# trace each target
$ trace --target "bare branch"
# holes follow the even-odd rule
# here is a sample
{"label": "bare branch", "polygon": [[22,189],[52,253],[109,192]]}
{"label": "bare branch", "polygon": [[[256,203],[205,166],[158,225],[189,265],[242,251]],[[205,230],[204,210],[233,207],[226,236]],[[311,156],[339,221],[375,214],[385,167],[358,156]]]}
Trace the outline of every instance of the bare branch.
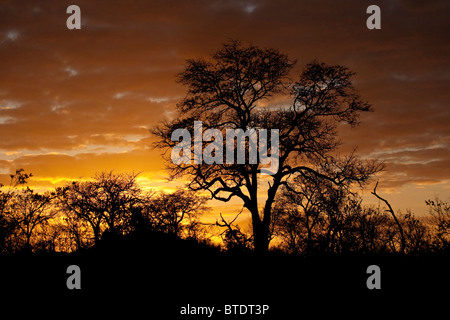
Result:
{"label": "bare branch", "polygon": [[372,193],[374,195],[380,200],[384,202],[388,207],[388,210],[386,211],[390,212],[393,218],[399,229],[400,234],[401,238],[401,253],[404,254],[405,252],[405,248],[406,244],[405,243],[405,239],[403,229],[392,208],[389,202],[388,201],[377,194],[376,190],[378,186],[378,180],[377,182]]}

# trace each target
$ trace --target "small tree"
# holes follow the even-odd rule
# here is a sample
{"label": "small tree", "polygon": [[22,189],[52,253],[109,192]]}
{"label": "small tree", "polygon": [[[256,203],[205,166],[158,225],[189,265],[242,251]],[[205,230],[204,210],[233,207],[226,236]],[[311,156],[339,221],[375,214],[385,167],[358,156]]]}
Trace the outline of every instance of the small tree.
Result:
{"label": "small tree", "polygon": [[92,243],[92,227],[89,222],[85,219],[81,219],[75,210],[65,210],[67,211],[61,212],[62,220],[61,224],[57,227],[60,229],[61,238],[60,236],[61,245],[65,247],[67,251],[77,251],[89,247]]}
{"label": "small tree", "polygon": [[431,245],[431,236],[430,231],[426,224],[423,221],[423,219],[414,216],[412,212],[408,210],[406,214],[400,216],[400,222],[402,226],[404,232],[405,240],[405,250],[407,254],[412,255],[416,255],[429,252]]}
{"label": "small tree", "polygon": [[276,211],[277,216],[277,230],[289,244],[290,251],[297,252],[301,247],[303,252],[310,253],[312,248],[316,246],[319,234],[321,238],[326,240],[328,246],[333,242],[335,230],[339,227],[342,216],[342,208],[350,192],[348,191],[351,181],[341,183],[340,185],[335,185],[327,179],[313,175],[308,176],[296,176],[292,181],[283,188],[280,196],[277,200],[278,211]]}
{"label": "small tree", "polygon": [[[64,187],[57,190],[59,201],[60,210],[67,212],[69,218],[72,219],[75,217],[86,223],[91,229],[95,244],[99,241],[102,234],[106,229],[113,234],[122,234],[127,220],[133,211],[133,207],[139,203],[140,189],[137,184],[136,180],[137,174],[115,174],[112,172],[103,172],[94,176],[93,180],[89,181],[73,181]],[[71,221],[73,236],[79,240],[79,227]]]}
{"label": "small tree", "polygon": [[179,189],[172,193],[161,192],[151,199],[150,206],[151,209],[150,218],[155,229],[179,236],[180,236],[184,230],[193,232],[198,225],[198,216],[206,210],[205,204],[208,198],[201,196],[199,196],[192,191],[181,189]]}
{"label": "small tree", "polygon": [[137,183],[136,179],[138,174],[113,174],[113,172],[103,172],[93,177],[94,181],[92,183],[95,189],[93,196],[95,200],[93,204],[94,211],[101,212],[104,221],[107,225],[108,231],[114,234],[119,234],[124,233],[122,229],[125,223],[132,211],[132,208],[139,203],[141,190]]}
{"label": "small tree", "polygon": [[10,182],[8,186],[0,185],[0,252],[14,251],[17,247],[18,243],[17,242],[18,237],[16,236],[19,227],[15,220],[12,217],[13,211],[13,201],[18,191],[17,187],[25,185],[27,181],[32,175],[31,173],[27,173],[22,169],[18,169],[15,173],[10,175]]}
{"label": "small tree", "polygon": [[371,254],[384,253],[388,251],[388,244],[392,239],[395,233],[391,232],[391,227],[390,218],[386,213],[374,208],[362,206],[360,198],[357,197],[348,199],[342,208],[342,219],[339,233],[339,241],[337,245],[339,252],[347,252],[367,254]]}
{"label": "small tree", "polygon": [[242,209],[231,221],[227,221],[220,213],[220,221],[218,220],[215,225],[225,229],[220,235],[225,246],[228,251],[236,251],[241,252],[246,251],[253,247],[253,236],[249,236],[244,232],[243,232],[238,224],[235,224],[235,222],[242,212]]}
{"label": "small tree", "polygon": [[427,206],[428,206],[431,217],[432,217],[431,222],[434,228],[435,237],[434,242],[435,249],[438,251],[448,251],[450,248],[450,203],[442,200],[436,197],[433,201],[430,199],[425,201]]}
{"label": "small tree", "polygon": [[16,194],[13,200],[11,218],[17,226],[19,231],[19,236],[24,236],[24,249],[27,251],[31,251],[31,239],[36,234],[36,230],[40,227],[42,228],[52,217],[55,213],[51,210],[51,203],[53,195],[49,193],[41,194],[36,193],[31,189],[27,187],[27,188]]}

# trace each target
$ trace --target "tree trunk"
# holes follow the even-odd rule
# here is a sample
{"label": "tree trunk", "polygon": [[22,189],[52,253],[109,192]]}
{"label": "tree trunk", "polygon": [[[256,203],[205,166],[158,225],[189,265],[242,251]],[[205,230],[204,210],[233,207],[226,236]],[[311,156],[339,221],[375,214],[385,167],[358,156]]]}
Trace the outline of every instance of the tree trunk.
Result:
{"label": "tree trunk", "polygon": [[266,254],[268,252],[269,244],[269,225],[266,219],[261,221],[256,203],[253,208],[249,208],[252,215],[253,238],[254,242],[254,249],[257,254],[262,255]]}
{"label": "tree trunk", "polygon": [[266,254],[268,252],[269,244],[269,226],[259,220],[256,224],[254,219],[253,221],[253,230],[254,244],[254,248],[256,253],[262,255]]}

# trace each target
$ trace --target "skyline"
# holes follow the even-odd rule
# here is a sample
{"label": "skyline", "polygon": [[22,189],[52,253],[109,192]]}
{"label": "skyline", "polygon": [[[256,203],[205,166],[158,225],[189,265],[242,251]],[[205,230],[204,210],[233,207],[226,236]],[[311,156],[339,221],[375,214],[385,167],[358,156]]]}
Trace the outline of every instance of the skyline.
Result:
{"label": "skyline", "polygon": [[[38,1],[20,6],[12,2],[3,5],[0,14],[0,71],[0,170],[2,183],[15,169],[22,168],[35,175],[29,182],[35,188],[52,188],[59,183],[80,177],[89,178],[97,172],[105,170],[142,172],[140,181],[147,187],[166,187],[164,165],[158,150],[151,149],[153,139],[148,131],[160,121],[173,117],[176,103],[184,97],[185,88],[175,81],[187,58],[206,57],[230,37],[265,47],[274,47],[297,61],[295,78],[305,64],[313,60],[345,65],[356,73],[355,86],[364,100],[372,104],[374,111],[361,117],[361,124],[355,128],[343,127],[340,136],[343,142],[342,151],[346,152],[358,145],[358,155],[386,161],[386,169],[372,181],[379,180],[379,191],[385,194],[396,210],[410,208],[417,215],[425,213],[425,200],[437,196],[447,200],[450,187],[450,113],[448,109],[450,76],[448,4],[444,1],[417,3],[377,1],[381,9],[382,30],[366,29],[368,1],[339,3],[324,0],[321,6],[312,1],[234,2],[209,1],[149,3],[139,2],[132,6],[120,3],[76,1],[81,10],[81,30],[67,30],[66,25],[68,2]],[[370,195],[370,186],[363,192]]]}

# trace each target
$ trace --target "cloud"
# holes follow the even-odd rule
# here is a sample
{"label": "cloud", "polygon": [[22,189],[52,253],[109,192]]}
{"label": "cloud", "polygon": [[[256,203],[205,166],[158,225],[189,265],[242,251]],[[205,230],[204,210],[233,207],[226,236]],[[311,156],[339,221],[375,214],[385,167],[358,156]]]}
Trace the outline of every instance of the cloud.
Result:
{"label": "cloud", "polygon": [[124,97],[130,93],[126,92],[117,92],[119,93],[115,93],[113,96],[113,98],[118,100],[123,98]]}
{"label": "cloud", "polygon": [[13,41],[17,40],[17,39],[19,36],[19,32],[16,30],[11,30],[7,32],[7,39]]}
{"label": "cloud", "polygon": [[70,67],[67,67],[63,70],[68,73],[69,77],[72,77],[78,75],[78,71]]}
{"label": "cloud", "polygon": [[[0,13],[3,31],[0,35],[0,89],[0,151],[4,158],[0,164],[12,170],[16,166],[27,166],[41,176],[75,177],[116,165],[124,170],[139,165],[146,170],[161,171],[164,166],[157,151],[149,151],[151,140],[148,129],[164,119],[176,117],[175,105],[185,94],[185,88],[175,81],[187,58],[207,57],[229,38],[236,38],[264,47],[274,47],[298,60],[292,78],[296,79],[303,65],[314,59],[332,64],[344,64],[356,72],[355,85],[362,97],[373,105],[375,112],[361,116],[361,126],[352,129],[345,127],[340,129],[344,150],[358,144],[360,155],[385,160],[388,165],[383,177],[385,184],[397,187],[409,184],[436,183],[448,178],[446,167],[450,158],[450,113],[448,107],[450,99],[450,62],[447,55],[450,50],[450,22],[447,15],[448,5],[445,0],[429,2],[378,1],[382,12],[382,29],[369,31],[366,27],[368,1],[293,1],[289,0],[271,1],[138,1],[131,6],[125,1],[78,1],[83,19],[81,30],[67,30],[65,25],[67,4],[56,0],[4,4]],[[142,156],[147,152],[154,153],[150,158]]]}
{"label": "cloud", "polygon": [[150,102],[159,103],[166,102],[172,99],[168,97],[147,97],[146,100]]}
{"label": "cloud", "polygon": [[0,46],[6,42],[11,41],[9,42],[13,42],[18,39],[20,35],[19,31],[15,30],[11,30],[7,31],[3,39],[3,40],[0,41]]}

